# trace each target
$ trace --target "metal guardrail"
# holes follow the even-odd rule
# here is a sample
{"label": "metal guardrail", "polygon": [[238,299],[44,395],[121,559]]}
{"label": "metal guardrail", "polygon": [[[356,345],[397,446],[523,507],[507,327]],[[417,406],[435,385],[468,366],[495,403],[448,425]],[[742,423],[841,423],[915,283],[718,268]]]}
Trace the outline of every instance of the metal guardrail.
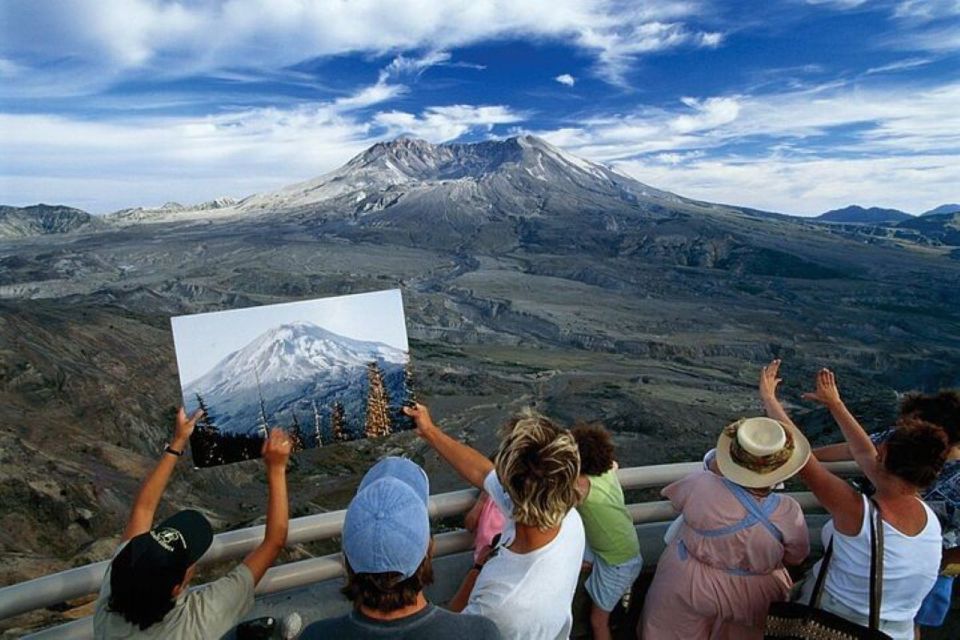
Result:
{"label": "metal guardrail", "polygon": [[[0,589],[0,620],[97,592],[108,564],[104,561],[46,576]],[[339,553],[273,567],[268,571],[256,590],[258,594],[267,594],[337,577],[343,573]],[[663,486],[701,468],[701,463],[695,462],[619,469],[618,474],[623,489],[632,490]],[[199,565],[239,558],[255,548],[263,538],[265,526],[261,525],[216,535],[210,549],[199,561]],[[345,510],[291,519],[287,542],[288,546],[336,537],[341,532]],[[478,492],[474,489],[459,491],[431,496],[429,510],[431,518],[446,517],[466,512],[472,504]],[[650,502],[629,505],[635,523],[657,522],[670,519],[676,515],[668,502]],[[92,617],[34,633],[30,638],[92,638]],[[470,548],[471,538],[464,531],[437,535],[436,556],[443,556]],[[830,469],[845,476],[857,473],[855,463],[828,463]],[[793,494],[805,509],[819,506],[811,494]]]}

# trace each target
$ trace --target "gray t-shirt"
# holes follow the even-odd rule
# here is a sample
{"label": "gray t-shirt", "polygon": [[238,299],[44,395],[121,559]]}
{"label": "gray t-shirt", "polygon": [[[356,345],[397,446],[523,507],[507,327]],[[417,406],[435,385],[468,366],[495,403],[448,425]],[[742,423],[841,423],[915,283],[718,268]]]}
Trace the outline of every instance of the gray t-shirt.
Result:
{"label": "gray t-shirt", "polygon": [[254,602],[254,583],[252,574],[247,566],[241,563],[223,577],[198,589],[194,589],[180,595],[173,609],[159,622],[142,631],[119,614],[108,610],[111,574],[110,568],[105,572],[94,616],[94,639],[107,640],[134,638],[147,640],[160,638],[176,640],[217,639],[227,633],[252,609]]}
{"label": "gray t-shirt", "polygon": [[390,621],[375,620],[355,611],[341,617],[318,621],[308,626],[300,636],[300,640],[326,640],[334,638],[349,638],[353,640],[372,640],[386,638],[413,640],[447,640],[452,638],[459,640],[501,640],[501,636],[495,624],[482,616],[456,613],[429,604],[424,609],[410,616]]}

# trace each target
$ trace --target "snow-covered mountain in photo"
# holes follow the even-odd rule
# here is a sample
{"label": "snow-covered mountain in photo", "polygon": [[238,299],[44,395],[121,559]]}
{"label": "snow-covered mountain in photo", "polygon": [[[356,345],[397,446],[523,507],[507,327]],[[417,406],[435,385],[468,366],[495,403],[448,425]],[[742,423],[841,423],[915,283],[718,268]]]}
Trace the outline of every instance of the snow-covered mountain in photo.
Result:
{"label": "snow-covered mountain in photo", "polygon": [[294,322],[281,325],[262,334],[245,346],[225,357],[207,373],[183,387],[184,405],[190,409],[197,408],[197,393],[202,397],[217,427],[226,432],[250,432],[258,427],[261,393],[270,425],[285,426],[291,423],[293,411],[302,423],[313,422],[313,401],[326,416],[333,402],[338,401],[345,406],[348,424],[353,431],[362,428],[355,423],[362,418],[367,387],[367,365],[375,361],[383,372],[385,385],[394,404],[404,401],[404,368],[408,361],[408,353],[383,343],[352,339],[332,332],[310,322]]}

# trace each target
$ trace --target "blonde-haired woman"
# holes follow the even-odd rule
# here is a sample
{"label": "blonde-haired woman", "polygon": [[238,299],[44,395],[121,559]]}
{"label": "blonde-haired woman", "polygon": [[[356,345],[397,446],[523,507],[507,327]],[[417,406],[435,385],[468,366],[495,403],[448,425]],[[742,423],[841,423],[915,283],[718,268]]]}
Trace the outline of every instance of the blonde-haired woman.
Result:
{"label": "blonde-haired woman", "polygon": [[811,453],[808,441],[795,427],[767,418],[746,418],[730,425],[721,432],[710,468],[692,474],[666,487],[662,493],[684,517],[679,530],[662,555],[642,612],[641,635],[648,640],[761,639],[769,603],[787,599],[793,582],[783,565],[801,563],[809,553],[809,536],[801,508],[792,497],[773,493],[772,488],[800,471]]}
{"label": "blonde-haired woman", "polygon": [[476,450],[451,438],[434,424],[426,407],[417,403],[403,410],[415,420],[418,435],[429,444],[469,483],[486,491],[507,518],[499,548],[474,566],[449,606],[452,610],[483,615],[494,621],[505,639],[559,640],[568,638],[572,627],[571,605],[578,578],[585,544],[583,523],[574,507],[580,497],[576,485],[580,467],[578,448],[571,434],[543,416],[528,412],[509,423],[494,462]]}

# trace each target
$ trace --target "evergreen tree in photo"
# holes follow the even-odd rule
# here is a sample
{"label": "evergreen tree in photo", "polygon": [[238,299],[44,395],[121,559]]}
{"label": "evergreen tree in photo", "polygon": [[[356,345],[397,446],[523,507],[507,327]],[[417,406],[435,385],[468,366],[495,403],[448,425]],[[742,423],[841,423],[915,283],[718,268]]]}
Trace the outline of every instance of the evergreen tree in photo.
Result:
{"label": "evergreen tree in photo", "polygon": [[376,362],[371,362],[367,365],[368,387],[368,393],[364,434],[368,438],[382,437],[391,434],[390,420],[389,397],[384,384],[383,373]]}
{"label": "evergreen tree in photo", "polygon": [[216,425],[214,417],[200,394],[196,393],[198,408],[204,413],[197,423],[194,431],[190,438],[192,454],[194,459],[194,463],[198,466],[208,466],[223,463],[223,454],[221,444],[221,434],[219,429]]}
{"label": "evergreen tree in photo", "polygon": [[292,447],[292,451],[302,451],[306,445],[304,434],[299,421],[295,412],[292,412],[292,420],[293,424],[290,430],[290,436]]}
{"label": "evergreen tree in photo", "polygon": [[314,419],[313,433],[314,437],[314,446],[319,447],[323,446],[321,431],[321,422],[320,413],[315,399],[312,404]]}
{"label": "evergreen tree in photo", "polygon": [[331,428],[334,441],[339,442],[343,442],[349,440],[349,435],[346,431],[345,416],[345,410],[343,404],[336,400],[333,405],[331,417]]}
{"label": "evergreen tree in photo", "polygon": [[265,404],[262,393],[259,375],[257,371],[254,371],[256,379],[259,401],[259,406],[260,410],[257,425],[259,434],[264,440],[267,438],[269,431],[269,421],[267,417]]}

